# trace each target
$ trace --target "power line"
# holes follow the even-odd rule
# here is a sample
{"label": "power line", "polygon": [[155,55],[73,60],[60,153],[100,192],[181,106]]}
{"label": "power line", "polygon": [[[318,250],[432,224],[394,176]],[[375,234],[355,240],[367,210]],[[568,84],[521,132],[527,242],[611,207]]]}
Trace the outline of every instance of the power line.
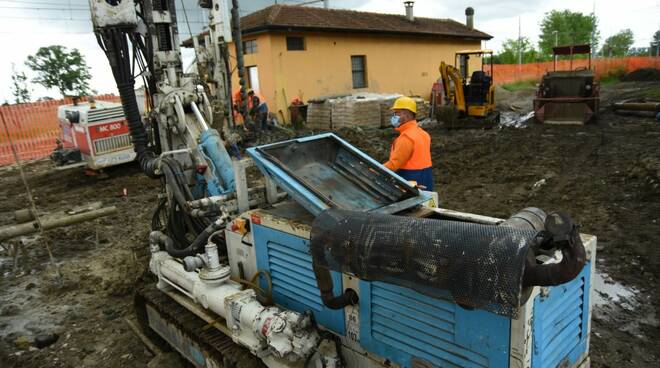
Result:
{"label": "power line", "polygon": [[[91,22],[91,18],[77,18],[65,19],[59,18],[43,17],[39,16],[35,17],[17,16],[10,16],[0,15],[0,19],[13,19],[30,20],[34,20],[38,21],[42,20],[53,21],[82,21]],[[208,24],[208,22],[198,21],[191,21],[188,23],[195,24]],[[184,23],[182,20],[178,22]]]}
{"label": "power line", "polygon": [[[0,2],[6,3],[27,4],[43,4],[50,5],[55,3],[59,3],[56,1],[39,1],[31,0],[27,1],[19,0],[20,1],[12,0],[1,0]],[[89,2],[87,1],[82,1],[82,2],[78,4],[84,5],[89,4]],[[73,2],[71,1],[65,0],[67,4],[71,4]]]}

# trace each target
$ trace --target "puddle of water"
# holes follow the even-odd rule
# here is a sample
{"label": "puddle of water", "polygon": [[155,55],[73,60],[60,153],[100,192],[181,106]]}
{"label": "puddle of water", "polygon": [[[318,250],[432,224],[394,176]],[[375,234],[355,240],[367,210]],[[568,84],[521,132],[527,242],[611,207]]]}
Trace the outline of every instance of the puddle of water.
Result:
{"label": "puddle of water", "polygon": [[592,295],[594,306],[600,306],[620,301],[634,297],[637,293],[637,290],[631,287],[627,287],[617,282],[614,282],[607,274],[596,272],[593,276]]}
{"label": "puddle of water", "polygon": [[512,112],[501,112],[500,119],[500,126],[505,127],[522,128],[526,127],[531,120],[534,116],[534,112],[532,111],[528,113]]}

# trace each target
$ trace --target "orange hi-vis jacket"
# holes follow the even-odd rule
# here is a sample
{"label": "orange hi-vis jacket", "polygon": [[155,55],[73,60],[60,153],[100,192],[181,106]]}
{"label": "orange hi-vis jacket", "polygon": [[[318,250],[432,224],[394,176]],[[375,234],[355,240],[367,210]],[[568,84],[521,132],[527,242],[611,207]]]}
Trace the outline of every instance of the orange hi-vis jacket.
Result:
{"label": "orange hi-vis jacket", "polygon": [[392,171],[405,170],[420,170],[432,167],[430,148],[431,139],[428,133],[419,127],[416,120],[410,120],[395,129],[401,134],[392,143],[389,160],[383,165]]}
{"label": "orange hi-vis jacket", "polygon": [[[241,105],[242,101],[241,96],[240,89],[234,92],[233,99],[234,104],[236,104],[239,108],[243,107]],[[249,98],[247,95],[248,99],[248,111],[252,110],[253,106],[253,99]],[[255,92],[255,96],[258,97],[260,103],[264,103],[266,101],[265,100],[261,94]]]}

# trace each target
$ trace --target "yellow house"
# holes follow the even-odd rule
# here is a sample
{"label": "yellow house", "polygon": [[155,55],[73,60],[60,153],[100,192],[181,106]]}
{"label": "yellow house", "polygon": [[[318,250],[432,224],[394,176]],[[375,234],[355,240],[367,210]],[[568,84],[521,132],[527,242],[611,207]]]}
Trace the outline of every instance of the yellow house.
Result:
{"label": "yellow house", "polygon": [[[407,15],[396,15],[288,5],[273,5],[241,18],[243,50],[249,86],[265,98],[271,111],[288,120],[288,106],[295,96],[305,101],[318,96],[360,92],[397,93],[422,96],[428,100],[433,83],[439,78],[439,66],[441,61],[454,63],[454,52],[466,49],[481,49],[481,40],[489,40],[492,36],[472,28],[472,8],[466,9],[466,25],[450,19],[440,19],[413,17],[411,5],[407,10]],[[235,69],[235,47],[229,45],[231,69]],[[238,75],[235,71],[232,75],[232,90],[239,89]]]}

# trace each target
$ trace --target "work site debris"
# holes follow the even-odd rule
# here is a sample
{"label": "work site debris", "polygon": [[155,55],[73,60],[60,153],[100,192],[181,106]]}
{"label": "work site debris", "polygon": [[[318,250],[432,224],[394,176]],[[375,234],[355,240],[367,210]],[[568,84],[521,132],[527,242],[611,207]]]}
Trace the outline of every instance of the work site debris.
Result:
{"label": "work site debris", "polygon": [[[309,100],[309,105],[307,119],[307,127],[311,129],[336,129],[353,126],[366,127],[388,127],[391,114],[390,109],[396,99],[402,95],[398,94],[358,93],[353,95],[321,97]],[[417,105],[417,121],[423,120],[429,116],[429,103],[420,97],[413,97]]]}
{"label": "work site debris", "polygon": [[40,349],[47,347],[55,343],[59,339],[59,335],[55,333],[48,333],[46,334],[39,335],[35,338],[34,342],[34,346]]}
{"label": "work site debris", "polygon": [[660,81],[660,69],[650,68],[642,68],[633,71],[627,74],[622,77],[622,81],[630,82],[634,81],[647,82],[656,81]]}

